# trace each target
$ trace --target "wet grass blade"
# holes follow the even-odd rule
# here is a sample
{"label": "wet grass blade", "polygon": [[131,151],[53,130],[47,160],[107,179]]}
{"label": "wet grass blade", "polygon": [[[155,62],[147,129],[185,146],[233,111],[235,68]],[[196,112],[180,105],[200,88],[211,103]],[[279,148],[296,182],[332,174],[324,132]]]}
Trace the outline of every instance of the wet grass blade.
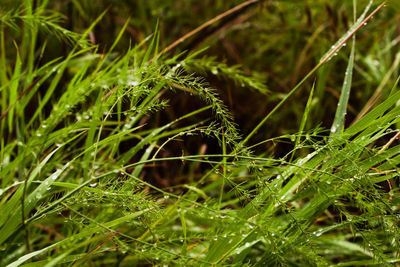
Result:
{"label": "wet grass blade", "polygon": [[346,70],[343,85],[341,92],[339,101],[334,120],[331,129],[331,137],[342,133],[344,126],[345,117],[347,113],[347,107],[350,95],[352,84],[353,68],[354,64],[355,50],[355,39],[353,38],[352,46],[348,64]]}

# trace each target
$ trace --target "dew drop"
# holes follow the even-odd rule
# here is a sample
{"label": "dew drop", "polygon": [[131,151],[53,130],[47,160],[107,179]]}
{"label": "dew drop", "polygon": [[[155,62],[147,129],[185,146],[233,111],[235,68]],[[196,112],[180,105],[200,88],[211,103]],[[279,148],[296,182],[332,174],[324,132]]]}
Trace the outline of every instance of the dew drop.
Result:
{"label": "dew drop", "polygon": [[130,81],[128,84],[131,86],[137,86],[138,84],[138,82],[136,81]]}

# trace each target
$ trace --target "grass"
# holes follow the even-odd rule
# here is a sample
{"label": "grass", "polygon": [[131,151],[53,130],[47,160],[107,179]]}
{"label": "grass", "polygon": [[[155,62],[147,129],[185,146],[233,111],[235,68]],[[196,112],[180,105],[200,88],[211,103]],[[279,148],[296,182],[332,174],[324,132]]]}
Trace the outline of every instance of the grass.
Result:
{"label": "grass", "polygon": [[[399,66],[396,2],[370,1],[317,1],[312,5],[282,1],[216,1],[213,9],[208,1],[145,1],[137,7],[124,1],[117,3],[82,1],[61,2],[23,0],[17,3],[5,1],[0,14],[0,159],[0,266],[73,266],[78,265],[153,266],[388,266],[399,264],[399,179],[400,147],[398,143],[400,117]],[[189,9],[197,11],[195,18],[186,16]]]}

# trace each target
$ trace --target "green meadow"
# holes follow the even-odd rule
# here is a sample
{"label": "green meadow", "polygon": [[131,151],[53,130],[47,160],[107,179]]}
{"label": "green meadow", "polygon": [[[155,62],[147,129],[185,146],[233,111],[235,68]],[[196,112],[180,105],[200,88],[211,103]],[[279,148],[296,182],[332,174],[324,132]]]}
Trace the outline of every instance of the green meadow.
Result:
{"label": "green meadow", "polygon": [[400,194],[399,189],[400,137],[400,5],[395,1],[361,0],[335,1],[253,0],[120,0],[53,0],[0,0],[0,266],[16,267],[89,266],[400,266]]}

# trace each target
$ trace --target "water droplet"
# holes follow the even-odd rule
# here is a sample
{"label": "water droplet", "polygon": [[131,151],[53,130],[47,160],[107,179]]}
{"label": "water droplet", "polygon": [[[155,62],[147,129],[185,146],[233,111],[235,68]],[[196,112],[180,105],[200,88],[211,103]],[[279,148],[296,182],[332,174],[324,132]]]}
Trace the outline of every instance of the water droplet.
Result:
{"label": "water droplet", "polygon": [[131,81],[127,84],[131,86],[137,86],[138,84],[138,82],[136,81]]}
{"label": "water droplet", "polygon": [[50,177],[52,180],[56,180],[59,175],[62,171],[63,170],[59,169],[55,171]]}
{"label": "water droplet", "polygon": [[313,232],[313,234],[317,237],[321,236],[322,234],[322,232]]}

